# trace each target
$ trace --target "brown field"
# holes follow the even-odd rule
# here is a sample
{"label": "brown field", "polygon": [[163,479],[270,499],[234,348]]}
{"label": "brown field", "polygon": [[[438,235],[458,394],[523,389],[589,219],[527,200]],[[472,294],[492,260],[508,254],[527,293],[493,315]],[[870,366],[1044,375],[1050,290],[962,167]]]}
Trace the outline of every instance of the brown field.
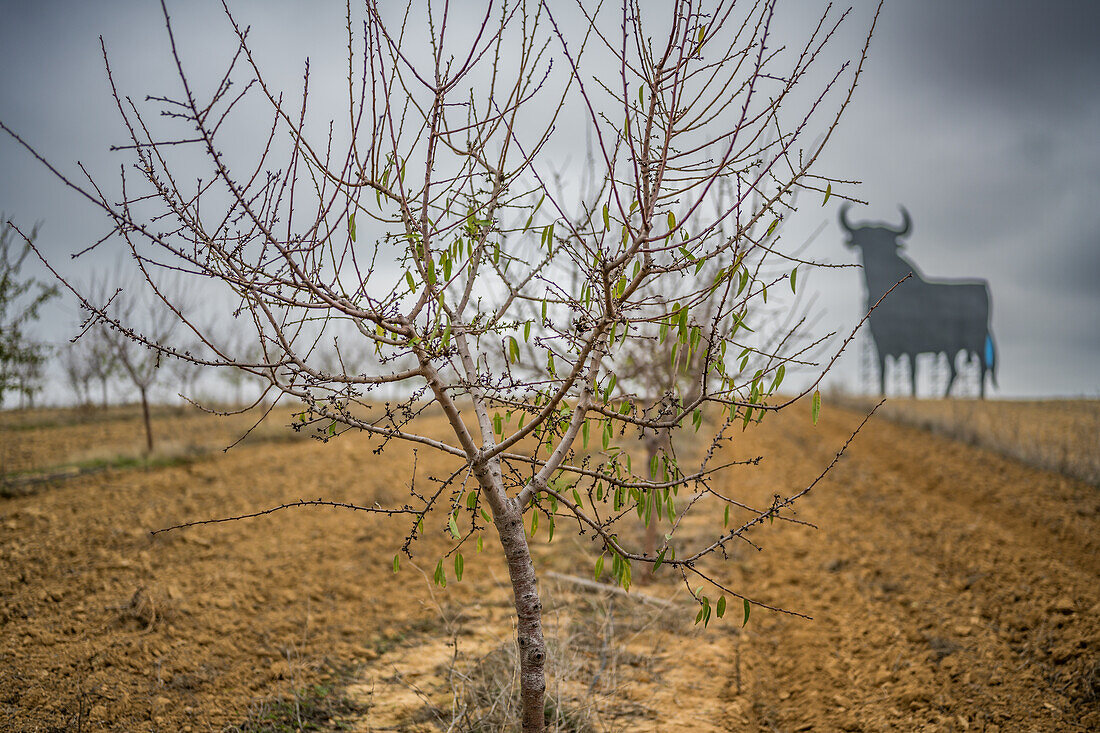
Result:
{"label": "brown field", "polygon": [[[909,399],[892,397],[879,411],[885,418],[925,429],[1012,457],[1037,467],[1065,474],[1100,487],[1100,400],[988,401],[949,399]],[[855,409],[869,410],[877,401],[867,398],[844,398],[844,402]]]}
{"label": "brown field", "polygon": [[[0,729],[13,731],[438,730],[498,729],[511,701],[512,627],[507,575],[489,530],[481,556],[468,548],[464,579],[440,589],[427,582],[439,552],[447,547],[441,517],[396,576],[389,565],[409,522],[321,508],[289,510],[246,521],[205,526],[151,537],[150,529],[316,497],[361,503],[398,503],[408,491],[413,450],[393,443],[378,457],[370,440],[348,435],[327,444],[286,438],[284,411],[263,427],[262,438],[219,452],[250,425],[246,417],[223,420],[193,413],[160,412],[156,426],[166,445],[158,461],[127,463],[114,458],[139,455],[142,437],[138,414],[125,411],[87,421],[70,413],[0,415],[5,473],[45,472],[98,460],[112,469],[25,486],[0,502]],[[551,647],[549,702],[560,730],[825,731],[1055,731],[1100,729],[1100,493],[1082,481],[875,416],[836,467],[799,505],[799,516],[820,529],[779,522],[762,527],[729,557],[714,573],[755,599],[810,615],[813,621],[756,609],[742,629],[740,608],[702,629],[678,579],[666,571],[624,596],[586,589],[560,576],[591,576],[590,534],[577,538],[562,521],[552,544],[541,527],[534,544]],[[723,488],[740,499],[763,504],[804,487],[824,468],[863,416],[827,404],[816,429],[800,405],[735,438],[727,450],[735,457],[766,456],[760,466],[728,473]],[[1027,441],[1060,441],[1095,459],[1095,437],[1059,435],[1075,424],[1053,421]],[[445,472],[451,464],[419,449],[418,476]],[[1025,415],[1030,426],[1054,414],[1041,408]],[[688,525],[683,536],[702,538],[701,526]]]}

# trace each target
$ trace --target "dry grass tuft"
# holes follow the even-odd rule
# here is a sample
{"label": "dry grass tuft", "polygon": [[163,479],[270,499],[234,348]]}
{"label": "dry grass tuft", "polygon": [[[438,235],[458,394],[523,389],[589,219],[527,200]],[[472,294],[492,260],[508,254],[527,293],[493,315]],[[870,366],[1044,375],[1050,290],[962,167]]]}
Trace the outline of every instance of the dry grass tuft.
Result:
{"label": "dry grass tuft", "polygon": [[[1038,468],[1058,472],[1100,487],[1100,400],[986,401],[952,399],[928,400],[890,398],[877,413],[893,421],[918,427],[1011,457]],[[853,396],[842,401],[855,409],[869,409],[877,400]]]}

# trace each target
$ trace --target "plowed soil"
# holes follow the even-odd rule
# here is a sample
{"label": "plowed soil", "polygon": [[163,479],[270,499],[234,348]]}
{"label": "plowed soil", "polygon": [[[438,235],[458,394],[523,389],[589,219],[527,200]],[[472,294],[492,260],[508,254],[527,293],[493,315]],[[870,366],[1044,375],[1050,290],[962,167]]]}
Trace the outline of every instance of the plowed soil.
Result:
{"label": "plowed soil", "polygon": [[[507,576],[491,529],[479,555],[467,544],[464,578],[441,589],[428,582],[436,561],[448,548],[444,517],[427,523],[427,537],[395,575],[390,564],[411,522],[328,508],[288,509],[253,519],[200,526],[150,537],[149,530],[187,521],[245,513],[302,498],[399,505],[409,493],[413,450],[393,443],[379,456],[364,437],[348,435],[328,443],[268,440],[159,469],[114,470],[41,487],[35,494],[0,500],[0,729],[18,731],[334,730],[464,730],[510,704],[512,632]],[[552,544],[541,527],[534,542],[551,647],[549,703],[563,729],[727,731],[1049,731],[1100,730],[1100,492],[1086,484],[939,436],[872,418],[834,469],[798,505],[798,518],[818,528],[778,521],[761,527],[724,563],[710,568],[719,578],[756,600],[811,616],[812,620],[755,608],[744,628],[740,603],[704,630],[678,576],[666,570],[625,596],[586,588],[570,578],[592,578],[593,547],[560,521]],[[864,416],[827,406],[816,428],[799,405],[734,438],[730,457],[765,456],[760,465],[728,472],[723,492],[759,506],[802,489],[819,475]],[[0,438],[27,471],[39,453],[20,441],[51,442],[51,430],[80,431],[70,425],[14,431],[5,419]],[[175,422],[173,440],[218,434],[225,426],[212,417]],[[422,447],[416,457],[418,483],[453,466]],[[684,539],[704,536],[698,522],[684,528]],[[709,515],[721,527],[720,506]]]}

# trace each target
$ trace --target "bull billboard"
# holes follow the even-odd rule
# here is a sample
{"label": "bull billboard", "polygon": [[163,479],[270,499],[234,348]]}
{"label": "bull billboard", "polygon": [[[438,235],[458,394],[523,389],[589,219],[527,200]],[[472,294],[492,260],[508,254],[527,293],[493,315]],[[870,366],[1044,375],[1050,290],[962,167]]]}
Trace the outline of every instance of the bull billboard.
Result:
{"label": "bull billboard", "polygon": [[996,387],[996,349],[990,326],[991,300],[987,281],[980,279],[927,279],[902,252],[904,245],[902,241],[912,230],[911,218],[905,208],[901,206],[902,222],[899,227],[881,223],[853,225],[848,218],[849,204],[840,207],[839,223],[848,236],[847,246],[860,250],[866,287],[866,308],[870,309],[869,326],[877,357],[880,393],[886,392],[886,357],[891,356],[896,362],[903,356],[908,357],[913,396],[917,396],[917,354],[930,353],[946,357],[950,372],[945,395],[949,394],[957,375],[956,359],[961,352],[979,368],[979,395],[984,398],[987,373]]}

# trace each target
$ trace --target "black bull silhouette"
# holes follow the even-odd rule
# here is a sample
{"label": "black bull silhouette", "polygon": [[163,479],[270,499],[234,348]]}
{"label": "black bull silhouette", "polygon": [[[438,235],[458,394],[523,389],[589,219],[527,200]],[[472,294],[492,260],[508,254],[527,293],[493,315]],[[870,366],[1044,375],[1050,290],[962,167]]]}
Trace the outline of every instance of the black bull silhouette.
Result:
{"label": "black bull silhouette", "polygon": [[929,281],[922,277],[915,265],[900,254],[900,239],[911,232],[911,218],[902,206],[903,223],[900,228],[878,225],[851,226],[847,218],[849,205],[840,208],[839,221],[849,237],[848,246],[861,249],[869,308],[911,272],[912,277],[896,287],[870,314],[869,324],[877,353],[881,393],[885,394],[886,373],[885,366],[886,357],[908,356],[913,395],[916,396],[916,355],[923,353],[944,354],[951,372],[945,395],[949,394],[957,374],[955,361],[959,352],[965,352],[980,365],[980,395],[984,398],[987,371],[996,387],[996,351],[990,328],[991,303],[987,281],[978,279]]}

